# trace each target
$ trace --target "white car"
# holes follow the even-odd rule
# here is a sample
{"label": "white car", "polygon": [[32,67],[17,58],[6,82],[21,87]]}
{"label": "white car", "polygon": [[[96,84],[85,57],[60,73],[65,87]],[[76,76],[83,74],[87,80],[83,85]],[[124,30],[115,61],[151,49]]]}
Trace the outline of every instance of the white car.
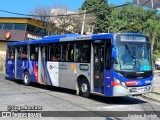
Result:
{"label": "white car", "polygon": [[160,58],[158,58],[155,62],[155,69],[160,70]]}

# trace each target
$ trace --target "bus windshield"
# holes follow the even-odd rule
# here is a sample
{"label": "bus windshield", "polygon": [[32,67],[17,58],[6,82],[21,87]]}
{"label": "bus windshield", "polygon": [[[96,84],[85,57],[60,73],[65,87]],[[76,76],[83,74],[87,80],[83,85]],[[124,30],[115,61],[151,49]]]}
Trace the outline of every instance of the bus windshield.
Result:
{"label": "bus windshield", "polygon": [[122,45],[117,45],[116,47],[117,57],[114,63],[114,69],[120,71],[126,71],[130,72],[139,71],[150,71],[152,68],[151,54],[150,45],[145,44],[139,45],[124,44]]}

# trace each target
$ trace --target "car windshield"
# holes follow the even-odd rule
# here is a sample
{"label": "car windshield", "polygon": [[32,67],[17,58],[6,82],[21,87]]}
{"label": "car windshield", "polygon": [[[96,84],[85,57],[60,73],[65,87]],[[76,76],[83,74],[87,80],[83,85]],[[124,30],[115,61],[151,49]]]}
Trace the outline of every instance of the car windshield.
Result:
{"label": "car windshield", "polygon": [[150,45],[142,44],[144,45],[133,45],[125,44],[123,45],[117,45],[116,47],[117,57],[114,63],[114,69],[120,71],[128,71],[132,72],[137,71],[150,71],[152,68],[151,54]]}

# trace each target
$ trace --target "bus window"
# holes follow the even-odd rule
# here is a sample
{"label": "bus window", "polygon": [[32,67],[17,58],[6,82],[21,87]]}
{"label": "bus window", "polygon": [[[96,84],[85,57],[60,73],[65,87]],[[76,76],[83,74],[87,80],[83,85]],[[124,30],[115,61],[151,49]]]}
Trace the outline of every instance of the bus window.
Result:
{"label": "bus window", "polygon": [[61,45],[59,44],[52,44],[50,47],[50,53],[49,51],[50,55],[49,60],[52,61],[60,61],[61,53]]}
{"label": "bus window", "polygon": [[7,59],[9,60],[13,60],[15,57],[15,50],[13,46],[9,46],[8,48]]}
{"label": "bus window", "polygon": [[76,59],[74,59],[78,62],[85,62],[89,63],[90,61],[90,43],[88,42],[77,42],[76,45]]}
{"label": "bus window", "polygon": [[111,49],[112,51],[111,47],[111,43],[106,43],[105,48],[105,54],[106,60],[105,58],[106,69],[109,70],[110,70],[111,64]]}
{"label": "bus window", "polygon": [[21,56],[22,50],[20,46],[18,46],[16,47],[17,51],[18,60],[21,60]]}
{"label": "bus window", "polygon": [[74,43],[65,43],[63,44],[62,45],[62,61],[74,61]]}
{"label": "bus window", "polygon": [[27,60],[28,59],[27,54],[27,45],[23,46],[21,46],[21,53],[20,51],[21,55],[21,59],[23,60]]}
{"label": "bus window", "polygon": [[38,60],[38,46],[36,45],[30,45],[30,59],[33,60]]}

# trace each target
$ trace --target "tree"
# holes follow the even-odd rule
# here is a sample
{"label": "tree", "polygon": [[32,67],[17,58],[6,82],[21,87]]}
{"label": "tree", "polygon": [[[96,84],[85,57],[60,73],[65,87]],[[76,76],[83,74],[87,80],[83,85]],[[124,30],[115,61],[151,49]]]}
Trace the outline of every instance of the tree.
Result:
{"label": "tree", "polygon": [[136,32],[143,33],[148,35],[152,43],[152,48],[155,48],[159,46],[158,40],[159,41],[160,39],[160,35],[159,33],[160,29],[159,18],[160,18],[156,11],[148,9],[148,10],[143,9],[142,7],[138,7],[133,4],[132,4],[119,8],[117,8],[112,11],[111,16],[109,19],[110,24],[110,28],[112,32]]}
{"label": "tree", "polygon": [[150,38],[152,43],[152,47],[153,49],[156,41],[157,39],[158,41],[158,35],[160,32],[159,33],[160,29],[159,21],[153,19],[149,19],[145,22],[144,26],[145,30],[144,31]]}
{"label": "tree", "polygon": [[95,17],[95,22],[94,33],[97,33],[108,32],[109,24],[109,19],[108,19],[110,15],[111,10],[108,5],[107,2],[107,0],[85,0],[85,1],[82,5],[81,9],[83,10],[87,10],[88,13],[94,13]]}
{"label": "tree", "polygon": [[[73,11],[68,11],[70,10],[66,7],[61,5],[54,5],[53,9],[51,11],[51,16],[53,16],[58,15],[55,17],[51,17],[51,21],[53,21],[59,29],[58,28],[57,34],[61,34],[67,32],[65,31],[71,32],[72,30],[72,18],[73,16],[67,14],[71,14],[75,12]],[[65,16],[60,16],[63,15]]]}
{"label": "tree", "polygon": [[[42,23],[43,28],[47,31],[53,32],[56,28],[54,23],[50,20],[51,7],[41,6],[36,7],[34,10],[30,11],[30,13],[35,16],[32,17],[38,20],[42,21],[43,25]],[[48,35],[48,33],[45,34]]]}
{"label": "tree", "polygon": [[[73,33],[79,33],[81,32],[83,17],[82,11],[83,13],[85,12],[80,10],[76,11],[72,11],[70,10],[65,6],[56,4],[52,7],[40,6],[35,8],[35,9],[31,11],[31,14],[36,16],[33,17],[38,20],[43,21],[43,27],[48,30],[55,34]],[[92,14],[88,14],[86,15],[85,24],[85,32],[87,32],[88,25],[89,25],[93,24],[94,20],[94,16],[93,18]],[[76,15],[73,15],[74,14]]]}
{"label": "tree", "polygon": [[[63,6],[58,5],[54,6],[54,10],[53,8],[51,12],[51,16],[54,15],[59,15],[56,17],[52,17],[51,20],[56,24],[59,29],[60,27],[59,31],[60,29],[59,33],[64,33],[62,32],[66,31],[74,33],[80,33],[81,31],[83,19],[83,14],[81,14],[85,12],[80,10],[76,11],[72,11],[68,9],[68,8],[64,6]],[[89,25],[93,24],[94,20],[94,16],[93,18],[92,14],[87,14],[85,18],[85,29],[84,31],[87,32],[88,30],[86,29],[88,26]],[[63,15],[65,16],[60,16]]]}

